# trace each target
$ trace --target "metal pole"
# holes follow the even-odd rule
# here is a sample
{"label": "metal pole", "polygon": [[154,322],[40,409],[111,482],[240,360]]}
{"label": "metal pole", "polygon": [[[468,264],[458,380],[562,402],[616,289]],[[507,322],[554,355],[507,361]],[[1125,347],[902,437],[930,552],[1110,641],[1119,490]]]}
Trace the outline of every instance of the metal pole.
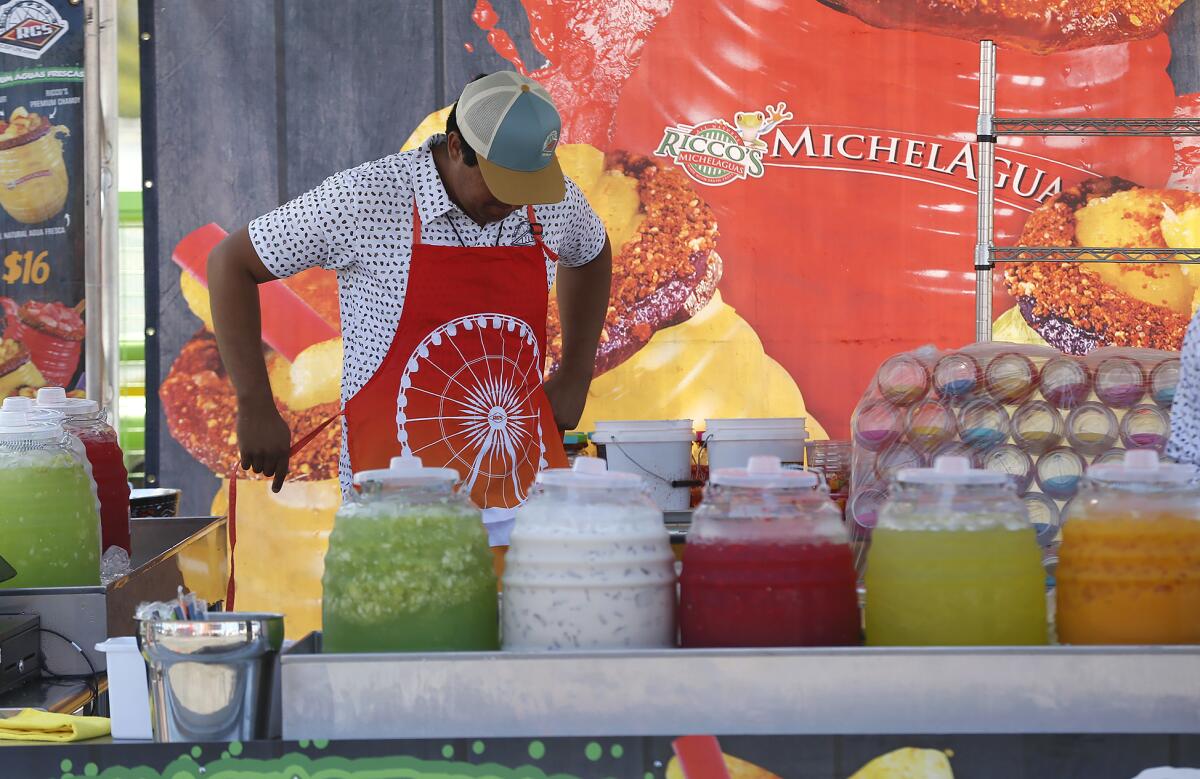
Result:
{"label": "metal pole", "polygon": [[989,342],[992,337],[992,282],[993,266],[990,255],[993,242],[994,172],[996,135],[993,122],[995,106],[995,44],[989,40],[980,41],[980,68],[979,72],[980,104],[977,126],[977,239],[974,252],[974,267],[976,274],[976,342]]}
{"label": "metal pole", "polygon": [[117,341],[117,302],[119,277],[117,263],[117,221],[115,121],[117,101],[115,0],[84,0],[85,25],[84,74],[84,181],[85,289],[88,332],[85,347],[86,394],[108,406],[115,402],[119,353]]}
{"label": "metal pole", "polygon": [[103,348],[103,305],[101,268],[100,215],[100,123],[98,4],[98,0],[85,0],[84,10],[85,24],[83,110],[84,139],[84,249],[87,332],[85,344],[85,364],[86,390],[89,398],[102,400]]}
{"label": "metal pole", "polygon": [[103,330],[102,347],[104,359],[103,387],[100,396],[112,412],[112,425],[119,430],[120,330],[120,291],[118,166],[119,89],[117,45],[118,39],[117,0],[99,0],[99,71],[101,154],[101,197],[100,206],[101,276],[103,303]]}

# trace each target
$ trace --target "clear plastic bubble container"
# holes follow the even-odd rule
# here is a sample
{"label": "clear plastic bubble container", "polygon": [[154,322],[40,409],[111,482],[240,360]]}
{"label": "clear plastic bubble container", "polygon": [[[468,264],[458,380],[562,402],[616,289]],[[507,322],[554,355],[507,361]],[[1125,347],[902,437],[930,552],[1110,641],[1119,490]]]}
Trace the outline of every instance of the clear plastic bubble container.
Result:
{"label": "clear plastic bubble container", "polygon": [[980,398],[969,402],[961,408],[959,415],[959,435],[963,442],[979,450],[987,449],[1005,441],[1010,435],[1010,417],[1003,405],[993,400]]}
{"label": "clear plastic bubble container", "polygon": [[925,365],[917,356],[910,354],[900,354],[888,359],[879,369],[876,380],[879,392],[890,403],[903,406],[909,405],[924,397],[931,386],[929,372]]}
{"label": "clear plastic bubble container", "polygon": [[907,415],[906,440],[914,446],[926,452],[932,451],[956,437],[957,431],[957,420],[953,409],[946,403],[931,399],[926,399],[911,406]]}
{"label": "clear plastic bubble container", "polygon": [[1038,493],[1028,493],[1022,497],[1031,524],[1035,531],[1038,543],[1044,547],[1051,546],[1058,538],[1061,523],[1061,512],[1056,502],[1044,494]]}
{"label": "clear plastic bubble container", "polygon": [[978,362],[970,355],[960,352],[955,352],[941,357],[935,365],[933,382],[935,391],[943,400],[952,400],[967,397],[975,392],[981,380],[981,372]]}
{"label": "clear plastic bubble container", "polygon": [[1067,500],[1075,495],[1086,468],[1086,462],[1079,453],[1069,447],[1059,447],[1040,456],[1036,462],[1036,480],[1042,491],[1050,497],[1060,500]]}
{"label": "clear plastic bubble container", "polygon": [[1172,358],[1161,362],[1152,369],[1150,376],[1150,391],[1152,400],[1158,405],[1168,409],[1172,406],[1181,371],[1181,361],[1177,358]]}
{"label": "clear plastic bubble container", "polygon": [[1095,376],[1095,392],[1100,401],[1113,408],[1129,408],[1135,405],[1145,396],[1147,388],[1147,378],[1142,365],[1131,357],[1116,356],[1104,359],[1097,366]]}
{"label": "clear plastic bubble container", "polygon": [[1055,406],[1045,400],[1030,400],[1019,406],[1012,416],[1011,427],[1014,444],[1034,455],[1039,455],[1056,447],[1062,442],[1066,428],[1062,415]]}
{"label": "clear plastic bubble container", "polygon": [[856,412],[852,421],[855,440],[864,449],[875,452],[882,451],[903,436],[905,425],[905,414],[901,408],[887,401],[876,401],[865,405]]}
{"label": "clear plastic bubble container", "polygon": [[1153,404],[1138,404],[1127,411],[1120,422],[1120,433],[1121,441],[1127,449],[1152,449],[1160,453],[1164,452],[1170,435],[1170,420],[1164,408]]}
{"label": "clear plastic bubble container", "polygon": [[1023,353],[1014,351],[996,355],[987,364],[984,370],[984,386],[987,393],[993,400],[1003,404],[1014,404],[1022,402],[1038,388],[1039,372],[1034,362]]}
{"label": "clear plastic bubble container", "polygon": [[1120,428],[1116,416],[1110,408],[1098,402],[1089,401],[1079,405],[1072,410],[1066,421],[1068,445],[1083,455],[1096,456],[1118,444]]}
{"label": "clear plastic bubble container", "polygon": [[1043,398],[1061,410],[1069,410],[1088,399],[1092,389],[1092,376],[1087,366],[1078,360],[1067,357],[1058,357],[1048,360],[1042,368],[1040,390]]}
{"label": "clear plastic bubble container", "polygon": [[1026,451],[1013,444],[1002,444],[987,451],[981,455],[981,465],[984,470],[1003,474],[1009,477],[1017,492],[1023,495],[1029,488],[1034,478],[1034,466],[1032,458]]}

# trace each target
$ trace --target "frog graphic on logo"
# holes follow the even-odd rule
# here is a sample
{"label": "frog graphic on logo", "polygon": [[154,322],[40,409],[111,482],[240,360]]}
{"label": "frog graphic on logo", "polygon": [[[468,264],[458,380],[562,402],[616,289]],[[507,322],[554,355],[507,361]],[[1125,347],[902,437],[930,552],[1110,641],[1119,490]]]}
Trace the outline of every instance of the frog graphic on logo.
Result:
{"label": "frog graphic on logo", "polygon": [[768,147],[767,143],[760,139],[780,124],[793,118],[793,113],[786,111],[786,103],[781,102],[775,105],[768,105],[764,111],[736,112],[734,116],[734,123],[743,142],[747,146],[765,151]]}

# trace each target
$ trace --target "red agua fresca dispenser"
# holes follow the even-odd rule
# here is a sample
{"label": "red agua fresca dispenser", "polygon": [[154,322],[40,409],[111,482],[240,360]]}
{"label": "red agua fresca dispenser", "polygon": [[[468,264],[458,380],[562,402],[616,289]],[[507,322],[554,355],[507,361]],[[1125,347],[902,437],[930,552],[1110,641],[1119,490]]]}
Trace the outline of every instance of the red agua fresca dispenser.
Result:
{"label": "red agua fresca dispenser", "polygon": [[62,412],[64,429],[81,440],[90,464],[100,504],[103,550],[116,545],[127,552],[131,551],[130,520],[130,488],[126,469],[115,429],[109,423],[107,413],[96,401],[67,396],[62,387],[44,387],[37,391],[37,407]]}

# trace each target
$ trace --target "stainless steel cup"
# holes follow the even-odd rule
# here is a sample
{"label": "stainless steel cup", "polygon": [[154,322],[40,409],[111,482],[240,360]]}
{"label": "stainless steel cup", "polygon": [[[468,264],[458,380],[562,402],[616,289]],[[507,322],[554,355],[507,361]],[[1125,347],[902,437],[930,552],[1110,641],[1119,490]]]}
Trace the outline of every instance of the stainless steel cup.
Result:
{"label": "stainless steel cup", "polygon": [[154,737],[156,742],[226,741],[277,738],[278,718],[272,714],[277,707],[278,656],[284,637],[283,616],[275,614],[216,613],[204,621],[141,621],[139,629],[139,646],[150,667],[151,712]]}

